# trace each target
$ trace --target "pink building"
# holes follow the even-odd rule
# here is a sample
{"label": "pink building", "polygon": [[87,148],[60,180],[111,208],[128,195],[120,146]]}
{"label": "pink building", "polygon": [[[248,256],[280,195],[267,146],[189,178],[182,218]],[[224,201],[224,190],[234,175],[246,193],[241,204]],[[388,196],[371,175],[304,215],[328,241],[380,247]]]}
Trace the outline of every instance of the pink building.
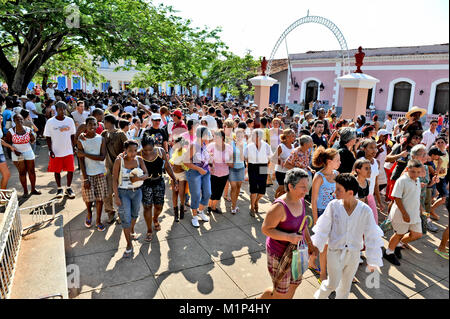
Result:
{"label": "pink building", "polygon": [[[423,46],[364,49],[366,56],[364,60],[363,72],[380,80],[376,86],[370,90],[367,102],[367,108],[372,102],[375,106],[378,113],[382,119],[387,112],[407,112],[412,106],[417,106],[427,109],[429,114],[445,114],[449,108],[449,44]],[[273,89],[278,91],[279,103],[285,104],[295,109],[301,109],[311,101],[318,100],[329,106],[335,105],[338,110],[342,107],[343,95],[343,90],[335,80],[342,74],[342,64],[341,51],[322,51],[290,55],[290,67],[271,76],[279,81],[278,86]],[[354,65],[354,55],[358,50],[350,50],[351,65]],[[356,66],[352,66],[351,71],[356,70]]]}

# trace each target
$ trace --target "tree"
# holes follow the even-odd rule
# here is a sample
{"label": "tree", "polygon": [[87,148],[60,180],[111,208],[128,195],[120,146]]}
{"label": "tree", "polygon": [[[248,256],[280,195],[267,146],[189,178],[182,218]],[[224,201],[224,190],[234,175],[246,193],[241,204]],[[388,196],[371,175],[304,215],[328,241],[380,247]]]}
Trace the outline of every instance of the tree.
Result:
{"label": "tree", "polygon": [[36,83],[41,81],[43,90],[46,89],[48,80],[50,77],[57,76],[64,74],[69,77],[76,75],[82,78],[89,83],[96,84],[107,80],[97,71],[98,64],[88,57],[86,53],[81,51],[75,53],[75,51],[69,51],[53,56],[40,68],[33,79]]}
{"label": "tree", "polygon": [[[219,34],[222,31],[218,28],[213,30],[193,28],[190,27],[190,20],[180,21],[183,32],[180,32],[176,41],[171,48],[171,51],[166,53],[165,62],[158,64],[153,63],[145,65],[138,65],[137,69],[143,71],[133,78],[132,86],[141,88],[154,87],[159,83],[170,81],[171,85],[177,84],[187,88],[192,96],[192,86],[201,85],[202,74],[208,70],[219,55],[226,46],[220,39]],[[127,69],[125,66],[120,69]]]}
{"label": "tree", "polygon": [[31,1],[23,0],[8,1],[2,0],[0,4],[0,75],[7,83],[11,93],[24,94],[28,84],[44,64],[52,57],[67,52],[88,52],[96,59],[103,57],[112,62],[117,62],[120,58],[131,57],[138,63],[164,64],[178,41],[180,35],[187,31],[180,18],[173,15],[173,8],[162,5],[155,6],[150,2],[143,0],[92,0],[88,1],[78,0],[35,0]]}
{"label": "tree", "polygon": [[251,95],[254,93],[253,88],[249,80],[253,77],[257,75],[259,63],[259,61],[254,59],[249,50],[243,58],[240,57],[232,53],[224,53],[222,58],[215,61],[204,78],[202,84],[202,90],[203,90],[209,87],[221,87],[221,94],[225,95],[229,93],[231,95],[237,97],[242,101],[247,95]]}

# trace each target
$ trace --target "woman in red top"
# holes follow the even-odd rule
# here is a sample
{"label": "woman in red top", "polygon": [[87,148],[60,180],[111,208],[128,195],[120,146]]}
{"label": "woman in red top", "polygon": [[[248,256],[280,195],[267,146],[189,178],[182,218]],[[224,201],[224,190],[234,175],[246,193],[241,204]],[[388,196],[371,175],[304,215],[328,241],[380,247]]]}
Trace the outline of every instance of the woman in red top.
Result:
{"label": "woman in red top", "polygon": [[29,177],[31,185],[31,195],[41,195],[41,192],[37,191],[35,187],[36,182],[35,163],[35,155],[32,149],[31,145],[35,140],[35,136],[32,134],[31,129],[23,125],[23,117],[19,114],[15,114],[13,119],[16,126],[8,131],[5,140],[8,144],[12,144],[15,149],[15,151],[11,153],[13,162],[19,173],[19,178],[24,191],[23,197],[26,198],[29,196],[27,185],[27,173]]}

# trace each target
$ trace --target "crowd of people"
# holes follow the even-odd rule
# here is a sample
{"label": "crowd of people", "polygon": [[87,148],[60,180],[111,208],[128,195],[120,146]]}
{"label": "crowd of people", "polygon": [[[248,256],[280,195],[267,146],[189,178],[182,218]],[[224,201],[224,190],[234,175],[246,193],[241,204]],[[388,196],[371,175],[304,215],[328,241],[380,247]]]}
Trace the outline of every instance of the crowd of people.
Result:
{"label": "crowd of people", "polygon": [[[263,294],[262,298],[292,298],[302,278],[292,278],[289,269],[280,280],[278,269],[287,246],[304,240],[310,249],[309,267],[319,278],[321,286],[313,297],[326,299],[333,290],[338,298],[347,298],[358,267],[366,259],[370,272],[383,265],[382,258],[400,267],[401,251],[428,231],[436,232],[440,229],[431,221],[440,219],[437,208],[448,203],[448,114],[423,125],[424,110],[415,106],[402,118],[394,119],[388,114],[384,122],[379,121],[377,113],[371,119],[362,114],[354,121],[340,118],[334,107],[326,111],[322,108],[295,114],[293,110],[277,104],[261,109],[252,103],[235,101],[217,102],[205,97],[155,95],[129,92],[106,92],[58,91],[50,84],[46,91],[20,96],[0,94],[0,104],[2,108],[0,162],[1,188],[6,190],[10,173],[5,160],[10,159],[19,172],[24,197],[42,194],[36,187],[35,160],[39,143],[48,145],[48,172],[54,173],[58,197],[76,198],[71,186],[76,165],[81,172],[82,198],[86,205],[85,227],[103,231],[107,228],[102,217],[103,211],[107,216],[106,222],[120,224],[127,242],[125,259],[133,254],[132,241],[137,238],[134,227],[142,207],[147,229],[145,241],[152,241],[154,231],[162,230],[159,221],[167,192],[171,190],[173,209],[166,214],[172,214],[175,222],[179,222],[190,207],[192,226],[197,228],[214,214],[225,214],[220,208],[222,199],[231,202],[231,214],[241,214],[238,199],[242,188],[248,181],[250,197],[250,214],[254,219],[260,212],[259,203],[267,194],[267,188],[276,184],[274,203],[267,212],[261,229],[267,238],[268,269],[275,286]],[[307,204],[311,207],[314,227],[310,236],[307,228],[298,232],[306,213]],[[448,260],[448,226],[443,235],[442,244],[434,252]],[[382,249],[383,229],[390,225],[394,231],[388,246]],[[61,172],[67,172],[67,188],[63,191]],[[29,193],[27,175],[31,185]]]}

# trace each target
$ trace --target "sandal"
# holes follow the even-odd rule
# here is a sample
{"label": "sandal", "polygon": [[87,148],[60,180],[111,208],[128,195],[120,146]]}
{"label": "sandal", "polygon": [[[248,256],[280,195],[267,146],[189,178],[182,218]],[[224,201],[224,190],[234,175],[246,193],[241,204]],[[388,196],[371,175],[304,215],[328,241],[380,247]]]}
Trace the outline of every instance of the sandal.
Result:
{"label": "sandal", "polygon": [[436,214],[434,214],[430,213],[430,218],[435,221],[439,221],[440,219],[440,217]]}
{"label": "sandal", "polygon": [[130,235],[132,240],[137,240],[139,236],[138,235],[137,233],[131,233]]}
{"label": "sandal", "polygon": [[101,224],[100,224],[96,225],[96,227],[97,231],[102,232],[104,232],[106,229],[105,225]]}
{"label": "sandal", "polygon": [[437,249],[435,249],[434,252],[443,258],[449,260],[449,253],[447,252],[442,252]]}
{"label": "sandal", "polygon": [[133,252],[133,248],[129,249],[131,250],[125,250],[124,255],[123,253],[123,258],[130,258],[132,256]]}
{"label": "sandal", "polygon": [[151,233],[147,233],[145,240],[145,242],[151,243],[149,242],[151,242],[153,238],[153,234]]}
{"label": "sandal", "polygon": [[85,222],[85,227],[87,228],[91,228],[92,224],[92,218],[90,219],[86,217]]}
{"label": "sandal", "polygon": [[161,227],[159,222],[158,221],[154,221],[154,227],[155,231],[161,231]]}

